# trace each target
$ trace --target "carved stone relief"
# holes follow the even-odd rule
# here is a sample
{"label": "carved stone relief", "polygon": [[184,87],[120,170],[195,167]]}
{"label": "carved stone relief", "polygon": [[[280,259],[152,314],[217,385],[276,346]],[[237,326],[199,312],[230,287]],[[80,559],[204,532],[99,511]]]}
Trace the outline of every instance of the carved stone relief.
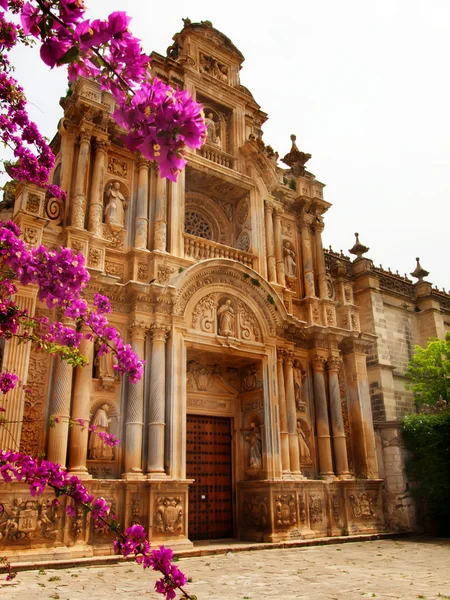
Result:
{"label": "carved stone relief", "polygon": [[323,507],[322,500],[321,496],[312,493],[309,497],[309,505],[310,523],[312,527],[317,523],[323,522]]}
{"label": "carved stone relief", "polygon": [[199,69],[200,73],[205,73],[225,83],[229,82],[228,81],[228,67],[217,60],[213,57],[200,52],[199,57],[200,64]]}
{"label": "carved stone relief", "polygon": [[269,522],[268,498],[261,496],[251,496],[253,497],[246,498],[244,502],[244,521],[246,526],[250,528],[264,529],[268,526]]}
{"label": "carved stone relief", "polygon": [[166,285],[169,281],[172,275],[176,272],[176,268],[163,264],[159,264],[157,270],[157,282],[163,285]]}
{"label": "carved stone relief", "polygon": [[377,493],[361,492],[350,495],[350,503],[352,515],[355,520],[366,520],[373,519],[376,515],[376,510],[378,502],[378,498]]}
{"label": "carved stone relief", "polygon": [[10,501],[4,502],[1,506],[2,510],[0,514],[0,543],[11,542],[29,542],[41,538],[45,538],[51,540],[55,540],[60,535],[58,530],[60,518],[58,511],[58,507],[52,506],[51,500],[44,497],[41,497],[36,500],[29,498],[23,498],[17,497]]}
{"label": "carved stone relief", "polygon": [[32,193],[28,193],[27,197],[25,210],[31,213],[36,215],[40,214],[41,206],[41,198],[39,195]]}
{"label": "carved stone relief", "polygon": [[296,498],[294,494],[283,494],[275,497],[275,525],[277,529],[283,529],[294,526],[297,522],[296,509]]}
{"label": "carved stone relief", "polygon": [[157,533],[172,534],[181,534],[183,530],[183,506],[181,497],[160,497],[156,500],[155,523],[155,529]]}
{"label": "carved stone relief", "polygon": [[128,165],[127,161],[117,157],[110,156],[108,162],[108,173],[126,179],[128,178]]}
{"label": "carved stone relief", "polygon": [[125,232],[121,229],[117,231],[112,231],[107,224],[103,224],[103,238],[107,240],[111,248],[119,250],[123,250],[124,244]]}
{"label": "carved stone relief", "polygon": [[101,250],[96,248],[90,248],[88,258],[88,266],[95,269],[99,269],[101,268],[102,260],[102,256],[103,254]]}

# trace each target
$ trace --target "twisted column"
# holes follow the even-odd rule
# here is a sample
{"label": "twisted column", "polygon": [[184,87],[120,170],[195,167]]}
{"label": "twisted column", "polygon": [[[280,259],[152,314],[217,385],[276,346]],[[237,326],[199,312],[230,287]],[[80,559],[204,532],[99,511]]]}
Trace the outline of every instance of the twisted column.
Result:
{"label": "twisted column", "polygon": [[89,211],[88,230],[98,236],[102,236],[103,202],[104,178],[107,150],[109,145],[107,141],[96,138],[95,155],[92,183],[91,200],[89,207]]}
{"label": "twisted column", "polygon": [[289,452],[291,473],[298,476],[301,475],[300,465],[299,446],[297,429],[297,425],[294,382],[293,365],[294,360],[292,352],[286,352],[284,359],[284,374],[287,418],[289,445]]}
{"label": "twisted column", "polygon": [[337,475],[341,478],[349,478],[348,459],[347,454],[346,439],[343,420],[341,400],[338,374],[341,362],[340,357],[330,357],[327,362],[328,375],[329,379],[330,407],[332,429],[333,443],[335,458],[336,469]]}
{"label": "twisted column", "polygon": [[326,274],[326,268],[322,242],[322,233],[324,229],[324,224],[322,218],[316,222],[315,227],[315,232],[316,254],[318,276],[319,290],[319,298],[328,298],[328,292]]}
{"label": "twisted column", "polygon": [[[82,477],[88,476],[88,470],[86,464],[87,459],[88,437],[88,429],[90,414],[90,405],[92,374],[93,350],[93,341],[88,339],[83,338],[80,345],[80,351],[89,361],[87,367],[77,367],[75,371],[75,379],[72,408],[72,419],[75,423],[70,430],[69,449],[69,471]],[[83,428],[76,423],[77,419],[82,419],[87,425]],[[82,328],[82,333],[88,333],[88,327]]]}
{"label": "twisted column", "polygon": [[287,475],[290,474],[290,463],[289,446],[288,427],[284,378],[283,363],[284,350],[278,349],[277,354],[277,368],[278,390],[278,400],[279,410],[280,428],[281,450],[281,458],[283,475]]}
{"label": "twisted column", "polygon": [[167,180],[161,177],[159,172],[156,179],[156,195],[154,233],[154,249],[162,252],[166,252],[167,225],[166,221],[167,201]]}
{"label": "twisted column", "polygon": [[331,448],[329,423],[327,401],[324,374],[325,360],[323,357],[316,355],[311,362],[313,370],[314,386],[315,413],[318,442],[319,463],[320,475],[323,477],[330,477],[334,475],[333,470]]}
{"label": "twisted column", "polygon": [[75,180],[74,193],[72,201],[72,209],[71,222],[74,227],[84,228],[86,204],[86,189],[87,185],[90,149],[91,132],[82,128],[80,131],[80,144],[77,164],[75,176]]}
{"label": "twisted column", "polygon": [[155,322],[150,329],[152,340],[151,370],[148,421],[148,452],[147,469],[149,476],[157,478],[165,475],[164,464],[165,422],[166,363],[165,356],[165,343],[170,329],[166,326]]}
{"label": "twisted column", "polygon": [[305,297],[315,297],[314,273],[312,255],[310,233],[311,215],[304,213],[301,214],[299,225],[300,225],[302,246],[303,269],[305,288]]}
{"label": "twisted column", "polygon": [[285,286],[285,273],[283,252],[282,243],[282,238],[281,215],[282,211],[281,207],[276,206],[273,210],[273,220],[274,240],[275,246],[274,248],[276,264],[276,271],[277,281],[279,285]]}
{"label": "twisted column", "polygon": [[267,257],[268,281],[275,284],[277,280],[276,271],[276,263],[274,245],[273,212],[273,205],[270,201],[264,200],[265,220],[266,249]]}
{"label": "twisted column", "polygon": [[148,194],[149,172],[149,161],[140,156],[138,163],[138,188],[136,208],[135,233],[135,239],[134,244],[136,248],[145,249],[147,248],[148,227]]}
{"label": "twisted column", "polygon": [[[128,386],[128,398],[126,415],[125,472],[125,476],[137,476],[142,475],[142,447],[144,420],[144,377],[141,380]],[[131,342],[131,346],[134,352],[137,353],[140,359],[144,359],[145,347],[145,340],[146,330],[142,323],[133,323],[130,328]]]}

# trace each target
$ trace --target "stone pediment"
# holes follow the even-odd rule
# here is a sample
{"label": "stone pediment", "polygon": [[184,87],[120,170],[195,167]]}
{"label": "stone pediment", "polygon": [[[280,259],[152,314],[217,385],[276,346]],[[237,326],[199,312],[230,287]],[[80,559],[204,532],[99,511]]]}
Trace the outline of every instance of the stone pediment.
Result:
{"label": "stone pediment", "polygon": [[183,44],[190,36],[194,36],[202,38],[211,42],[212,46],[221,48],[221,50],[233,55],[233,57],[238,59],[241,64],[244,60],[244,56],[227,36],[218,30],[214,28],[210,21],[193,22],[188,18],[183,19],[184,26],[181,32],[174,35],[173,40],[183,46]]}

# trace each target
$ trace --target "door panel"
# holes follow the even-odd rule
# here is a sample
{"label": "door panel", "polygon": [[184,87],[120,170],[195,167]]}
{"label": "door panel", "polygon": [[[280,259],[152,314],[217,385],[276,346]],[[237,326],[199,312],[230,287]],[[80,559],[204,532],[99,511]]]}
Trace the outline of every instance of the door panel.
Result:
{"label": "door panel", "polygon": [[233,536],[232,507],[232,472],[231,449],[231,420],[228,418],[187,415],[187,478],[196,480],[189,488],[189,536],[190,540],[228,538]]}

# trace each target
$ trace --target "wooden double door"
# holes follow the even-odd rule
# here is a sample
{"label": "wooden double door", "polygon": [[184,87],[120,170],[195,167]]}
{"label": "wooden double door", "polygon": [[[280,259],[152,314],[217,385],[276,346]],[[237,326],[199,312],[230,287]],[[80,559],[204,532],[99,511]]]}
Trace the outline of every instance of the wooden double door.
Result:
{"label": "wooden double door", "polygon": [[214,539],[220,539],[233,537],[233,507],[231,433],[231,418],[187,415],[187,478],[196,480],[189,486],[189,508],[188,535],[191,540]]}

